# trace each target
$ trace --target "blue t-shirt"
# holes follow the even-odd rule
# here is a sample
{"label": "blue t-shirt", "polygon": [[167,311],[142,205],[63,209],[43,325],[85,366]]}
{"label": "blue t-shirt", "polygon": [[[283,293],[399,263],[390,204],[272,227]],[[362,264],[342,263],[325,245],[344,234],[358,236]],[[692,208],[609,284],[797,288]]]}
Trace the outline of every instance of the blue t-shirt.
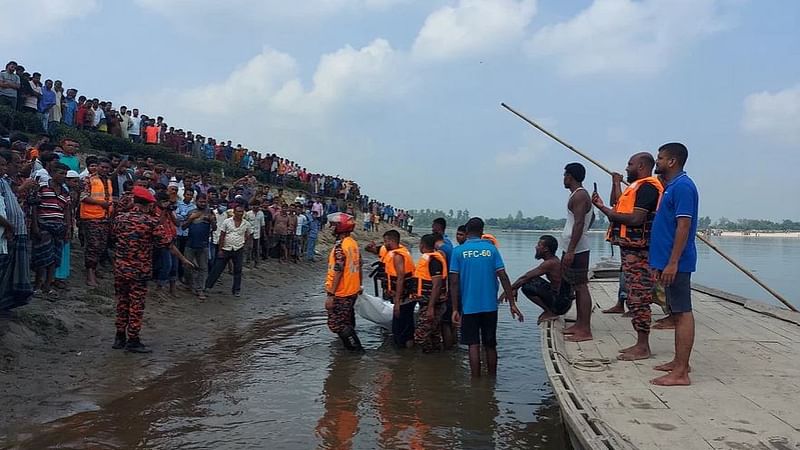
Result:
{"label": "blue t-shirt", "polygon": [[454,247],[452,243],[449,238],[445,235],[443,237],[443,241],[442,245],[437,249],[444,253],[446,257],[446,261],[449,268],[451,261]]}
{"label": "blue t-shirt", "polygon": [[454,249],[449,269],[449,273],[459,273],[460,296],[462,309],[464,314],[471,314],[497,311],[497,299],[499,283],[496,275],[497,271],[504,268],[503,260],[498,250],[491,242],[477,238],[470,238],[463,244],[458,246]]}
{"label": "blue t-shirt", "polygon": [[691,223],[688,240],[678,263],[678,272],[696,272],[697,253],[695,239],[698,222],[698,214],[699,196],[696,186],[686,173],[684,171],[667,184],[653,222],[649,254],[649,260],[651,267],[662,271],[668,264],[676,234],[678,217],[690,217]]}
{"label": "blue t-shirt", "polygon": [[196,249],[203,248],[208,246],[209,238],[211,231],[211,223],[204,221],[198,221],[190,224],[187,230],[188,232],[188,240],[187,245],[189,248]]}

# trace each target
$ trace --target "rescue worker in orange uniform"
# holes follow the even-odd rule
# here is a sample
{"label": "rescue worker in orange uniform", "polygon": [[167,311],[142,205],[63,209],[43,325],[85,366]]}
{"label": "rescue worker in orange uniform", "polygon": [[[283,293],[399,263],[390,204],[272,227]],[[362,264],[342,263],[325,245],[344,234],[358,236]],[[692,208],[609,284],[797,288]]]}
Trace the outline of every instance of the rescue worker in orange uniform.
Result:
{"label": "rescue worker in orange uniform", "polygon": [[87,286],[97,286],[96,269],[103,254],[107,251],[111,230],[111,218],[113,213],[112,192],[112,183],[108,176],[111,171],[111,162],[106,158],[100,158],[97,173],[86,180],[84,189],[80,196],[80,218],[84,227],[86,236],[85,261],[85,266],[87,273]]}
{"label": "rescue worker in orange uniform", "polygon": [[653,156],[645,151],[634,155],[629,160],[626,168],[627,180],[630,185],[620,195],[621,174],[613,174],[611,200],[614,208],[606,207],[599,195],[595,192],[592,197],[593,204],[608,217],[610,224],[607,236],[609,242],[620,247],[623,274],[627,293],[627,301],[632,318],[632,325],[637,334],[637,342],[632,346],[621,350],[618,356],[618,360],[631,361],[649,358],[651,354],[649,339],[651,316],[650,306],[655,281],[655,277],[650,268],[648,256],[652,223],[663,192],[661,181],[651,175],[655,164]]}
{"label": "rescue worker in orange uniform", "polygon": [[410,298],[411,291],[416,288],[413,277],[415,268],[413,259],[408,249],[400,244],[400,233],[395,230],[389,230],[383,234],[384,246],[387,251],[383,258],[387,279],[386,290],[385,294],[390,295],[394,305],[394,311],[392,323],[392,332],[395,345],[400,348],[407,348],[413,346],[414,334],[414,310],[417,302]]}
{"label": "rescue worker in orange uniform", "polygon": [[327,295],[325,306],[328,316],[327,324],[330,330],[338,335],[347,349],[353,351],[362,351],[363,347],[355,332],[355,317],[354,304],[362,289],[362,262],[358,244],[350,235],[355,228],[355,221],[351,219],[345,219],[334,224],[333,231],[336,238],[336,242],[330,253],[328,260],[328,268],[325,285]]}
{"label": "rescue worker in orange uniform", "polygon": [[436,242],[438,235],[428,234],[421,238],[419,247],[421,254],[415,270],[415,275],[417,286],[416,292],[412,295],[421,303],[415,333],[415,344],[421,347],[424,353],[431,352],[442,348],[442,331],[440,324],[447,307],[447,268],[446,257],[440,252],[435,249]]}

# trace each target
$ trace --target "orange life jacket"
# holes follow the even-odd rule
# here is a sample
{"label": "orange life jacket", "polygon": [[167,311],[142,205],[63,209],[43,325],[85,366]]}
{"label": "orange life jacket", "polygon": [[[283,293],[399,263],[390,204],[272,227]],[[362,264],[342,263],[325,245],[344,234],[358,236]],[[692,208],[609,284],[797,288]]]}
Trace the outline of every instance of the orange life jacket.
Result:
{"label": "orange life jacket", "polygon": [[413,292],[416,287],[413,280],[413,275],[415,269],[412,256],[406,247],[401,245],[396,249],[387,251],[382,260],[384,264],[385,270],[387,277],[387,283],[384,289],[386,294],[393,294],[396,289],[398,274],[394,262],[394,256],[399,254],[404,258],[404,264],[405,284],[403,293],[405,297],[409,292]]}
{"label": "orange life jacket", "polygon": [[[107,178],[105,186],[99,176],[93,174],[87,181],[90,185],[90,197],[97,200],[105,201],[111,203],[112,188],[110,179]],[[107,209],[95,204],[90,204],[85,202],[81,202],[80,207],[80,218],[89,220],[104,219],[110,217],[113,209],[110,204]]]}
{"label": "orange life jacket", "polygon": [[[352,237],[347,236],[334,246],[330,253],[328,263],[328,268],[325,285],[326,291],[331,292],[337,297],[347,297],[355,295],[360,291],[361,287],[360,273],[361,269],[361,258],[357,243]],[[335,252],[338,246],[341,248],[345,255],[345,261],[340,281],[337,289],[333,292],[333,284],[335,273]]]}
{"label": "orange life jacket", "polygon": [[[622,247],[645,248],[649,246],[652,222],[656,212],[649,212],[643,225],[634,227],[615,222],[611,222],[605,238],[614,245],[618,245]],[[626,189],[620,196],[614,208],[615,212],[626,214],[633,213],[636,199],[636,195],[639,189],[646,184],[650,184],[658,190],[659,194],[659,203],[664,190],[662,185],[658,178],[652,176],[637,180],[630,185]]]}
{"label": "orange life jacket", "polygon": [[481,236],[481,239],[487,240],[491,242],[495,247],[499,247],[498,241],[497,241],[496,237],[491,234],[486,233]]}
{"label": "orange life jacket", "polygon": [[447,283],[446,283],[448,271],[446,259],[439,251],[434,252],[422,254],[417,264],[415,272],[415,277],[417,281],[416,297],[426,300],[430,298],[432,287],[433,289],[432,277],[429,270],[430,259],[437,259],[442,265],[442,283],[439,302],[446,300],[447,292]]}

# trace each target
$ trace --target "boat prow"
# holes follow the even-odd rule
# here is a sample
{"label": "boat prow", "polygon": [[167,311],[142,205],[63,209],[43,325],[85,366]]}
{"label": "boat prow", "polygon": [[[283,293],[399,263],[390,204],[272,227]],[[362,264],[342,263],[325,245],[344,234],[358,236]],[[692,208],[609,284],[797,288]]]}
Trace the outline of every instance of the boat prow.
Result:
{"label": "boat prow", "polygon": [[632,362],[616,360],[619,349],[635,342],[635,335],[629,319],[616,315],[602,314],[599,310],[617,302],[619,267],[594,267],[589,287],[596,307],[593,316],[593,340],[579,343],[565,342],[562,334],[563,320],[547,322],[542,327],[541,341],[544,364],[561,409],[562,419],[575,449],[713,449],[717,448],[754,449],[800,449],[800,410],[796,407],[800,385],[800,314],[702,286],[695,286],[692,293],[696,328],[695,346],[692,356],[692,385],[688,387],[664,387],[651,385],[648,381],[662,373],[653,370],[653,366],[671,360],[674,349],[674,333],[670,330],[652,330],[650,340],[654,358]]}

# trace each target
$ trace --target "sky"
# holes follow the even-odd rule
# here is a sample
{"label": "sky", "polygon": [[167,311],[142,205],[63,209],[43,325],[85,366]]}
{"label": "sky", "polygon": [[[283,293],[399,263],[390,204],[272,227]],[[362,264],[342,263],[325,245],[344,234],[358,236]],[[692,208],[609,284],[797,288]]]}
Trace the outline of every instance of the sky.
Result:
{"label": "sky", "polygon": [[[539,0],[131,0],[27,0],[25,9],[36,12],[35,32],[20,31],[17,14],[0,14],[0,55],[88,95],[136,107],[149,116],[163,115],[169,125],[287,157],[311,169],[356,180],[366,194],[404,209],[467,209],[473,214],[502,217],[520,210],[528,216],[564,217],[567,195],[562,184],[563,165],[580,159],[499,106],[505,102],[612,169],[622,172],[629,156],[640,151],[655,152],[662,143],[680,141],[690,149],[686,169],[699,187],[701,216],[800,220],[800,48],[800,2],[793,0]],[[596,181],[602,194],[610,190],[610,177],[587,163],[587,186]],[[20,2],[0,0],[0,11],[13,11]]]}

